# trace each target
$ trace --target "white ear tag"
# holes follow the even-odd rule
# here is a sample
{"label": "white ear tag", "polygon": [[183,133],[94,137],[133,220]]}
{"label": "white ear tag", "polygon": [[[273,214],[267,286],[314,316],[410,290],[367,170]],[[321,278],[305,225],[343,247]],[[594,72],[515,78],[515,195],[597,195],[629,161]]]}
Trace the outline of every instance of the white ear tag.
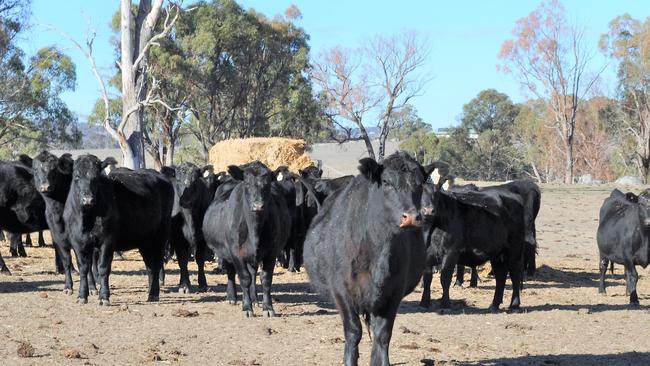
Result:
{"label": "white ear tag", "polygon": [[280,173],[278,173],[277,177],[277,181],[283,181],[284,176],[283,175],[281,171]]}
{"label": "white ear tag", "polygon": [[438,168],[435,168],[433,172],[430,175],[431,179],[432,177],[432,182],[435,184],[439,184],[441,177],[438,171]]}

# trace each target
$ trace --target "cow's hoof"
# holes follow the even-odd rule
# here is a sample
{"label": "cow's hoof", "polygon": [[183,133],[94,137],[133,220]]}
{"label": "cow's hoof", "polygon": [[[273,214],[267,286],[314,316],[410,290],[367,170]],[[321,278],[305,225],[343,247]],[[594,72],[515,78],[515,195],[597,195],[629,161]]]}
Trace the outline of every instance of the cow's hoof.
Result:
{"label": "cow's hoof", "polygon": [[456,281],[453,286],[456,287],[462,287],[462,284],[464,283]]}
{"label": "cow's hoof", "polygon": [[242,317],[245,318],[253,318],[254,316],[254,314],[252,310],[246,310],[242,311]]}
{"label": "cow's hoof", "polygon": [[606,290],[602,289],[599,289],[598,294],[601,295],[606,295]]}
{"label": "cow's hoof", "polygon": [[237,301],[236,303],[236,300],[233,300],[229,299],[228,302],[229,305],[236,305]]}
{"label": "cow's hoof", "polygon": [[107,299],[99,299],[98,304],[100,306],[110,306],[110,301]]}
{"label": "cow's hoof", "polygon": [[183,287],[179,287],[178,292],[180,294],[188,294],[192,292],[188,286],[181,286]]}
{"label": "cow's hoof", "polygon": [[86,304],[88,303],[88,299],[86,298],[78,297],[80,298],[77,298],[76,302],[79,304]]}
{"label": "cow's hoof", "polygon": [[159,296],[157,295],[149,295],[147,301],[148,302],[158,302],[159,300]]}
{"label": "cow's hoof", "polygon": [[20,257],[27,257],[27,253],[24,251],[20,251],[19,254]]}
{"label": "cow's hoof", "polygon": [[5,266],[1,268],[0,269],[0,274],[7,275],[11,275],[11,273],[9,269],[7,269],[9,268]]}
{"label": "cow's hoof", "polygon": [[450,309],[451,307],[451,305],[449,301],[441,301],[439,308],[442,309]]}
{"label": "cow's hoof", "polygon": [[638,302],[630,302],[629,307],[631,309],[638,309],[640,307],[640,303]]}
{"label": "cow's hoof", "polygon": [[267,317],[275,317],[276,315],[275,311],[272,309],[267,309],[269,310],[264,310],[264,315]]}
{"label": "cow's hoof", "polygon": [[197,290],[198,292],[203,293],[208,291],[208,286],[206,285],[202,285],[197,288]]}
{"label": "cow's hoof", "polygon": [[523,313],[523,311],[521,307],[517,306],[518,307],[509,307],[508,312],[508,313],[512,314],[516,314]]}
{"label": "cow's hoof", "polygon": [[499,307],[498,305],[492,305],[487,309],[492,313],[498,313],[500,312]]}
{"label": "cow's hoof", "polygon": [[427,309],[430,307],[430,301],[421,301],[419,304],[420,307]]}
{"label": "cow's hoof", "polygon": [[92,296],[97,296],[98,294],[98,290],[94,289],[90,289],[92,290],[89,290],[89,294]]}
{"label": "cow's hoof", "polygon": [[73,294],[73,290],[70,288],[67,288],[63,289],[63,294],[67,295],[71,295]]}

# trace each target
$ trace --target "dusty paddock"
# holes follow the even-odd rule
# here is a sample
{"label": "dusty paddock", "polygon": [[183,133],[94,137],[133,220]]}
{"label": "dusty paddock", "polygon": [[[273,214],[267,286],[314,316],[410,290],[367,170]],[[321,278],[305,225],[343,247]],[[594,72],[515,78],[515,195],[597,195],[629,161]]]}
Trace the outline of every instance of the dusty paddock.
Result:
{"label": "dusty paddock", "polygon": [[[95,299],[83,306],[74,303],[75,297],[62,294],[62,277],[53,274],[52,248],[27,248],[30,258],[7,258],[8,249],[4,244],[1,249],[14,276],[0,276],[0,363],[4,365],[27,364],[113,365],[150,363],[161,364],[276,365],[340,365],[344,343],[339,317],[334,308],[310,291],[306,275],[278,272],[273,289],[277,318],[241,319],[240,306],[230,306],[224,301],[225,275],[208,275],[210,292],[184,295],[175,292],[179,274],[172,262],[160,304],[145,304],[146,277],[138,253],[129,253],[126,261],[115,261],[111,281],[113,306],[107,308],[97,307]],[[615,276],[608,281],[608,295],[597,295],[597,252],[595,238],[599,206],[612,187],[578,187],[544,186],[541,212],[538,219],[539,255],[539,276],[527,285],[522,299],[525,312],[520,314],[491,314],[486,311],[492,296],[495,281],[483,277],[478,289],[452,288],[453,310],[445,315],[436,311],[437,304],[425,311],[417,306],[421,289],[407,297],[400,308],[391,345],[391,361],[401,365],[650,365],[650,282],[647,270],[640,269],[639,291],[642,307],[628,310],[621,267],[617,266]],[[364,331],[360,364],[369,364],[370,340]],[[440,297],[438,280],[435,276],[433,297]]]}

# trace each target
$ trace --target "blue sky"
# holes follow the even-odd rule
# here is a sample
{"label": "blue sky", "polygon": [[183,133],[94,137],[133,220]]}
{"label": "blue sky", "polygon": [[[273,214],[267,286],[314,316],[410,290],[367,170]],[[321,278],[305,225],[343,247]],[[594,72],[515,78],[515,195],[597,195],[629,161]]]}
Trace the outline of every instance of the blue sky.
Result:
{"label": "blue sky", "polygon": [[[428,39],[431,52],[425,70],[432,78],[423,95],[412,101],[421,117],[435,128],[455,125],[464,105],[483,89],[494,88],[511,96],[514,101],[524,101],[526,96],[512,76],[496,72],[497,54],[503,41],[511,37],[511,31],[517,19],[525,16],[537,7],[538,1],[509,0],[475,1],[430,1],[420,0],[408,1],[330,0],[326,1],[308,0],[239,0],[245,8],[254,8],[270,17],[283,12],[292,3],[299,7],[303,17],[299,23],[311,37],[310,44],[314,55],[332,46],[358,47],[374,35],[389,35],[405,30],[415,30]],[[94,52],[102,73],[109,76],[114,60],[113,50],[109,43],[110,31],[109,24],[111,16],[119,6],[119,0],[33,0],[34,28],[23,36],[22,45],[29,55],[41,47],[55,43],[65,49],[77,65],[77,91],[65,94],[64,99],[83,122],[99,95],[98,85],[85,58],[57,33],[47,30],[46,25],[51,25],[74,36],[78,41],[83,42],[90,29],[97,31]],[[650,15],[649,3],[643,0],[591,1],[564,1],[568,19],[586,27],[586,41],[596,49],[599,36],[607,31],[609,21],[626,12],[638,19],[644,19]],[[615,84],[614,70],[611,66],[604,76],[605,92],[612,94]],[[594,71],[604,65],[606,61],[598,54],[591,64]]]}

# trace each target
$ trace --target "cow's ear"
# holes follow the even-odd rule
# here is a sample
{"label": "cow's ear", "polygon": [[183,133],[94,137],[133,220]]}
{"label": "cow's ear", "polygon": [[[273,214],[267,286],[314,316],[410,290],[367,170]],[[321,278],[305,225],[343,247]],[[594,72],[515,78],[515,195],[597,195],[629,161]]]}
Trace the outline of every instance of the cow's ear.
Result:
{"label": "cow's ear", "polygon": [[317,175],[319,179],[320,177],[321,179],[323,172],[323,170],[319,168],[318,171]]}
{"label": "cow's ear", "polygon": [[65,174],[71,174],[73,169],[74,160],[72,159],[71,155],[66,153],[61,156],[58,160],[58,166],[61,171]]}
{"label": "cow's ear", "polygon": [[382,168],[383,167],[374,160],[375,159],[369,158],[366,158],[359,160],[360,165],[358,167],[359,172],[368,179],[374,182],[378,182],[380,179]]}
{"label": "cow's ear", "polygon": [[430,165],[422,166],[422,171],[425,177],[429,177],[436,167],[435,168],[434,164],[428,164]]}
{"label": "cow's ear", "polygon": [[230,176],[236,180],[243,181],[244,177],[244,174],[242,169],[235,165],[229,165],[227,169]]}
{"label": "cow's ear", "polygon": [[162,167],[161,168],[160,173],[169,178],[175,178],[176,174],[176,172],[174,168],[168,166],[164,166]]}
{"label": "cow's ear", "polygon": [[288,168],[285,166],[279,166],[274,172],[275,176],[275,180],[280,181],[282,181],[288,176],[284,173],[288,171]]}
{"label": "cow's ear", "polygon": [[106,168],[107,166],[111,165],[116,166],[118,163],[116,159],[112,157],[108,157],[103,161],[101,163],[101,168],[102,170]]}
{"label": "cow's ear", "polygon": [[214,174],[214,169],[213,165],[205,165],[201,170],[201,175],[204,177],[209,177],[209,176]]}
{"label": "cow's ear", "polygon": [[25,167],[32,168],[33,161],[32,158],[25,154],[21,154],[20,156],[19,154],[18,160],[21,164],[25,166]]}

